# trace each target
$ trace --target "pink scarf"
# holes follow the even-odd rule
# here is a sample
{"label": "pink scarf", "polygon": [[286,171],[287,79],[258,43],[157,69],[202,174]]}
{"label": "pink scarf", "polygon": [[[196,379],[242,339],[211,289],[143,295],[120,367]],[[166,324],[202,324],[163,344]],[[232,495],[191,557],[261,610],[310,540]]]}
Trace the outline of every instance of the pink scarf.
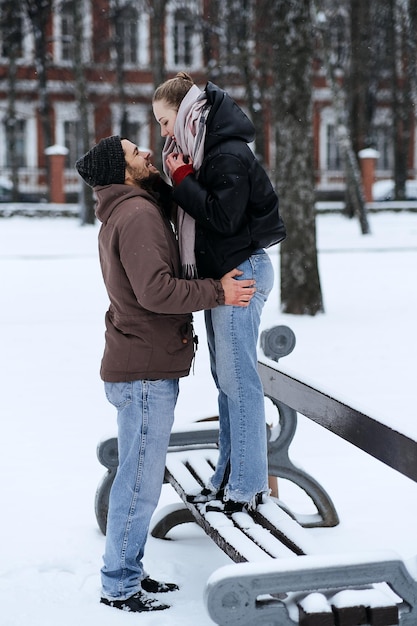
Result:
{"label": "pink scarf", "polygon": [[[206,120],[209,110],[206,104],[205,94],[194,84],[184,98],[181,103],[174,126],[174,132],[175,140],[170,137],[166,139],[162,154],[164,172],[169,177],[165,162],[168,155],[172,152],[178,152],[191,157],[197,177],[204,157],[204,143],[206,131]],[[197,278],[197,272],[194,248],[195,244],[195,220],[178,206],[178,235],[180,254],[183,271],[183,278]]]}

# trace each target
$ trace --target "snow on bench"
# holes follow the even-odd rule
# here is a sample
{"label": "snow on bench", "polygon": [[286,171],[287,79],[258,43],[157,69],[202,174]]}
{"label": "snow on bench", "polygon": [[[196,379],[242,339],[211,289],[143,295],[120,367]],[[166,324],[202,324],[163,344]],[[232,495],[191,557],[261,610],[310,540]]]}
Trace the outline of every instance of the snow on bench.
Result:
{"label": "snow on bench", "polygon": [[[187,501],[187,495],[199,492],[212,474],[217,458],[217,449],[189,449],[169,452],[166,463],[166,479],[175,488],[189,514],[167,525],[161,522],[171,514],[162,509],[152,532],[153,536],[164,537],[176,523],[196,521],[210,537],[237,565],[219,569],[208,581],[206,595],[207,606],[211,617],[217,624],[231,626],[252,626],[256,623],[285,626],[353,626],[369,624],[375,626],[391,626],[399,624],[399,605],[403,603],[402,597],[396,595],[386,581],[395,587],[397,577],[388,568],[381,576],[381,561],[377,561],[378,572],[371,566],[375,555],[350,557],[340,555],[323,562],[310,535],[276,500],[270,498],[253,513],[239,512],[228,516],[221,512],[207,511],[205,504],[194,504]],[[408,575],[401,590],[407,598],[414,585]],[[394,567],[403,568],[390,553],[384,554],[384,565],[388,561],[397,563]],[[279,577],[276,565],[278,558],[284,566]],[[240,566],[246,567],[243,577],[240,572]]]}
{"label": "snow on bench", "polygon": [[[312,543],[305,531],[290,515],[271,501],[265,504],[260,505],[255,513],[239,512],[229,517],[221,512],[205,511],[205,505],[188,503],[187,495],[199,492],[211,476],[217,460],[217,450],[204,450],[203,449],[171,452],[167,455],[166,468],[166,480],[171,483],[192,515],[192,517],[230,558],[236,562],[251,561],[261,561],[267,559],[306,553],[313,549]],[[161,530],[153,528],[152,535],[162,537]]]}

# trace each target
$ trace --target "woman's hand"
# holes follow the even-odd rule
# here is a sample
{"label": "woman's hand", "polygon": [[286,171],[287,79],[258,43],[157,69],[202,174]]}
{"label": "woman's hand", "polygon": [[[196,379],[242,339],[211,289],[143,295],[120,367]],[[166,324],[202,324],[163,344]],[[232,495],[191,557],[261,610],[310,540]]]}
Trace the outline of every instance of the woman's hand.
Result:
{"label": "woman's hand", "polygon": [[166,160],[166,164],[171,178],[177,170],[185,165],[191,165],[192,167],[192,162],[190,158],[186,156],[181,153],[171,153]]}

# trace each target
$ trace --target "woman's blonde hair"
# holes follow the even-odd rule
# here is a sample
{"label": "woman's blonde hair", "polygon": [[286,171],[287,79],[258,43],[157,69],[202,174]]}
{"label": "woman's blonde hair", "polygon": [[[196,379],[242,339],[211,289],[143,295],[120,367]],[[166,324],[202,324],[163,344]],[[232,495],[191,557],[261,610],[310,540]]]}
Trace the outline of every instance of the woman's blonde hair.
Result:
{"label": "woman's blonde hair", "polygon": [[152,102],[162,101],[162,100],[166,102],[168,106],[178,111],[178,110],[183,99],[193,85],[194,82],[190,75],[183,71],[179,71],[175,77],[167,80],[165,82],[158,86],[154,93]]}

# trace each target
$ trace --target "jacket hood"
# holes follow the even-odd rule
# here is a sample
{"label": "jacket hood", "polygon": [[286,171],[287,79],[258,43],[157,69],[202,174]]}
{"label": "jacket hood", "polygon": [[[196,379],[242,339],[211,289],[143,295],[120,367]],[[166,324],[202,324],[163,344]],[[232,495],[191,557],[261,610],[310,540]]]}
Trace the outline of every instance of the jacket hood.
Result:
{"label": "jacket hood", "polygon": [[205,90],[207,102],[212,106],[207,121],[207,127],[205,145],[205,150],[210,150],[213,146],[222,141],[233,138],[239,139],[249,143],[255,139],[255,129],[253,124],[243,111],[227,93],[214,84],[209,81],[206,86]]}
{"label": "jacket hood", "polygon": [[97,199],[95,213],[98,220],[103,223],[107,222],[113,212],[119,205],[127,200],[142,197],[152,202],[157,205],[156,199],[148,192],[138,187],[122,184],[110,184],[112,185],[98,186],[94,188]]}

